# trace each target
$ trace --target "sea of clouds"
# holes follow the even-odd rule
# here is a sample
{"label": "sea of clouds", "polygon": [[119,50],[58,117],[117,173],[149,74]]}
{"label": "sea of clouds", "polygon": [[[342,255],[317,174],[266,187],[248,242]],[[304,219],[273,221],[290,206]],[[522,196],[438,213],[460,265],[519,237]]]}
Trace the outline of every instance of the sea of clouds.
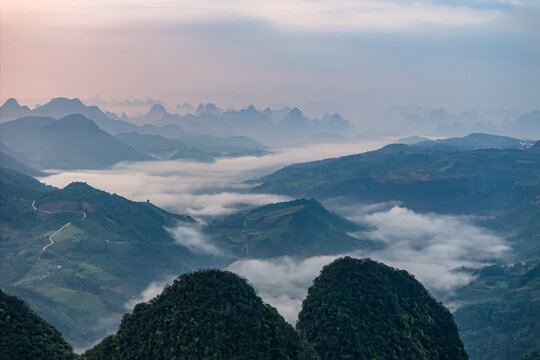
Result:
{"label": "sea of clouds", "polygon": [[[350,253],[304,258],[283,257],[268,259],[241,259],[230,263],[227,269],[245,277],[258,291],[263,300],[276,307],[288,322],[294,323],[309,287],[324,265],[341,256],[368,257],[402,269],[408,270],[434,294],[441,298],[474,279],[469,269],[481,267],[505,256],[510,250],[503,237],[477,225],[474,217],[417,213],[397,203],[365,204],[349,204],[345,206],[338,201],[326,201],[325,206],[343,216],[363,225],[364,231],[350,235],[378,243],[378,250],[368,251],[361,249]],[[232,213],[247,207],[291,200],[283,195],[250,193],[246,180],[260,177],[288,164],[346,155],[376,149],[386,141],[349,144],[326,144],[290,149],[281,149],[262,157],[223,158],[209,164],[185,161],[168,161],[121,163],[108,170],[51,171],[50,175],[39,180],[61,188],[73,181],[86,181],[89,185],[136,200],[152,202],[171,211],[193,215],[203,223],[212,217]],[[214,256],[228,256],[200,231],[199,225],[189,226],[184,224],[168,230],[175,241],[195,253],[204,253]],[[173,280],[174,276],[167,274],[151,284],[137,297],[126,303],[126,309],[131,309],[136,303],[148,300],[160,293],[164,285]]]}

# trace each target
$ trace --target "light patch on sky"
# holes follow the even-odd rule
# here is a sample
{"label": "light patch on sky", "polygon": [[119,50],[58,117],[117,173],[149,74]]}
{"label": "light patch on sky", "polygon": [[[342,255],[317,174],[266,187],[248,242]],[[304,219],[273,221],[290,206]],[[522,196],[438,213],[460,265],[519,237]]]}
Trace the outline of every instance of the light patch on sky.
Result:
{"label": "light patch on sky", "polygon": [[[370,0],[322,0],[318,1],[300,0],[233,0],[229,1],[203,0],[192,0],[174,1],[170,0],[138,1],[83,1],[53,0],[45,2],[36,0],[5,0],[3,10],[17,14],[28,12],[38,14],[50,14],[38,18],[42,21],[55,26],[69,24],[86,25],[94,23],[109,24],[119,18],[126,22],[161,20],[167,22],[206,22],[247,18],[262,20],[282,26],[303,28],[315,30],[326,29],[334,30],[373,29],[401,29],[420,24],[469,25],[485,24],[494,21],[501,16],[499,9],[481,9],[464,6],[452,6],[448,3],[438,3],[430,1],[401,2]],[[30,19],[19,16],[8,20],[31,24]]]}
{"label": "light patch on sky", "polygon": [[377,149],[393,141],[389,139],[340,144],[335,143],[312,145],[300,148],[288,148],[275,150],[274,153],[259,157],[224,158],[211,163],[204,163],[184,161],[163,161],[124,163],[118,164],[109,170],[80,170],[53,172],[49,176],[39,179],[44,183],[58,187],[63,187],[74,181],[86,182],[91,186],[138,201],[148,200],[159,206],[178,213],[186,213],[197,217],[220,215],[235,212],[239,207],[247,205],[256,206],[290,200],[285,196],[270,194],[258,194],[248,192],[250,186],[243,184],[245,180],[254,179],[267,174],[289,164],[343,156]]}

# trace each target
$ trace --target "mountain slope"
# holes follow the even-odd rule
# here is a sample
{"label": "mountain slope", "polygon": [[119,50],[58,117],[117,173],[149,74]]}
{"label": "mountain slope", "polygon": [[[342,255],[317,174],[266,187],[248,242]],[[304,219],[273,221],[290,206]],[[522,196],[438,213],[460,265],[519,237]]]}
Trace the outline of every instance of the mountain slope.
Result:
{"label": "mountain slope", "polygon": [[500,136],[481,133],[473,133],[463,137],[458,137],[445,139],[429,140],[415,143],[414,146],[424,148],[446,150],[457,150],[461,151],[483,149],[491,148],[498,149],[520,149],[532,146],[532,143],[517,139],[505,136]]}
{"label": "mountain slope", "polygon": [[353,238],[349,233],[361,230],[359,226],[325,209],[321,204],[314,200],[301,199],[292,201],[267,205],[242,213],[235,214],[213,222],[204,229],[205,233],[212,237],[214,242],[229,250],[236,255],[257,258],[267,258],[287,255],[292,256],[310,256],[341,253],[367,247],[372,244]]}
{"label": "mountain slope", "polygon": [[63,359],[74,359],[75,357],[72,353],[70,345],[64,340],[59,332],[34,313],[24,302],[13,296],[8,295],[0,289],[0,358],[4,360],[8,360]]}
{"label": "mountain slope", "polygon": [[461,336],[471,360],[506,359],[518,359],[522,354],[535,347],[540,345],[540,324],[538,320],[540,316],[540,263],[519,263],[512,266],[490,266],[474,273],[477,279],[464,288],[459,289],[451,301],[461,305],[454,315],[460,331]]}
{"label": "mountain slope", "polygon": [[22,106],[18,103],[16,99],[10,97],[0,108],[0,121],[3,122],[30,115],[31,111],[27,106]]}
{"label": "mountain slope", "polygon": [[115,135],[117,139],[130,146],[138,152],[146,155],[152,158],[160,160],[189,159],[198,161],[213,162],[213,157],[206,153],[195,148],[187,146],[180,140],[170,139],[157,135],[142,135],[136,132],[132,132],[130,133],[123,133]]}
{"label": "mountain slope", "polygon": [[22,160],[30,166],[40,169],[50,168],[63,169],[86,168],[101,168],[109,166],[120,161],[130,161],[145,160],[145,156],[139,154],[130,147],[99,128],[95,123],[81,115],[70,115],[58,120],[35,117],[18,119],[0,125],[0,131],[3,142],[12,149],[24,156]]}
{"label": "mountain slope", "polygon": [[75,347],[85,347],[103,336],[118,321],[121,314],[125,312],[127,303],[137,297],[151,282],[162,280],[164,275],[183,273],[208,263],[208,259],[191,253],[188,249],[175,243],[165,228],[194,221],[190,217],[171,214],[149,203],[138,203],[92,188],[84,183],[73,183],[63,189],[43,192],[12,185],[3,187],[0,195],[2,215],[0,222],[0,287],[24,299],[40,316],[60,330]]}
{"label": "mountain slope", "polygon": [[468,358],[464,350],[450,312],[428,294],[425,288],[409,274],[367,259],[359,260],[345,257],[325,266],[308,291],[308,295],[303,303],[297,326],[303,339],[313,346],[323,359],[441,359],[455,360]]}
{"label": "mountain slope", "polygon": [[343,197],[352,201],[374,202],[401,201],[407,206],[420,211],[433,211],[447,213],[475,213],[487,210],[511,207],[517,201],[528,196],[535,195],[540,183],[540,158],[532,151],[489,149],[463,152],[426,150],[398,144],[387,146],[379,150],[360,154],[288,166],[258,180],[262,184],[256,187],[255,191],[275,193],[298,197],[314,197],[321,200],[337,197]]}
{"label": "mountain slope", "polygon": [[433,212],[445,214],[474,215],[476,223],[507,235],[518,256],[526,258],[539,253],[540,245],[535,239],[540,227],[540,203],[538,199],[540,192],[540,158],[534,149],[523,150],[509,149],[486,149],[470,151],[447,151],[422,149],[400,144],[386,146],[379,150],[351,156],[292,165],[260,179],[253,191],[280,194],[296,197],[313,197],[320,201],[335,199],[346,205],[362,203],[367,204],[390,202],[398,202],[417,212]]}
{"label": "mountain slope", "polygon": [[44,176],[45,174],[28,166],[6,153],[0,150],[0,166],[4,168],[12,169],[20,173],[30,176]]}
{"label": "mountain slope", "polygon": [[49,102],[32,110],[32,115],[53,117],[57,119],[75,114],[80,114],[93,121],[103,130],[113,134],[121,132],[132,131],[136,129],[136,125],[120,120],[110,119],[103,113],[99,107],[95,106],[87,106],[81,102],[78,98],[71,99],[59,97],[51,99]]}
{"label": "mountain slope", "polygon": [[180,276],[158,296],[147,303],[142,303],[136,306],[131,314],[124,315],[118,333],[105,339],[94,348],[83,354],[82,358],[90,360],[105,359],[236,359],[317,359],[316,354],[301,341],[292,327],[284,321],[274,308],[263,303],[254,290],[246,281],[229,272],[214,270],[206,270]]}

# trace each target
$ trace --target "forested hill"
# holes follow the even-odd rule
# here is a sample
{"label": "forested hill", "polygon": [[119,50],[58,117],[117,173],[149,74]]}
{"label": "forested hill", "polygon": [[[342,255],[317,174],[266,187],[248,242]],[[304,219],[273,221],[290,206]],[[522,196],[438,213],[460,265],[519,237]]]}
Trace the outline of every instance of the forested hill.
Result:
{"label": "forested hill", "polygon": [[88,360],[131,359],[262,359],[318,359],[316,353],[301,341],[297,333],[271,306],[264,304],[256,294],[254,289],[242,279],[232,273],[216,270],[205,270],[180,276],[173,284],[165,288],[163,293],[149,302],[137,305],[131,314],[125,315],[117,333],[104,339],[99,345],[83,354],[83,358]]}
{"label": "forested hill", "polygon": [[363,229],[358,225],[326,209],[316,200],[298,199],[293,201],[265,205],[248,211],[235,214],[214,221],[203,229],[221,247],[228,249],[238,256],[256,258],[268,258],[282,256],[311,256],[335,254],[364,248],[373,247],[373,242],[359,240],[349,234]]}
{"label": "forested hill", "polygon": [[308,296],[304,301],[297,326],[302,338],[315,348],[323,360],[330,359],[403,359],[417,360],[421,359],[458,360],[468,358],[458,334],[457,328],[449,311],[433,298],[417,280],[405,271],[395,269],[368,259],[361,260],[345,257],[325,266],[308,291]]}
{"label": "forested hill", "polygon": [[375,151],[332,159],[291,165],[258,180],[253,191],[299,197],[315,198],[319,201],[338,199],[343,204],[398,202],[404,206],[417,212],[432,212],[444,214],[483,216],[482,226],[501,233],[511,234],[508,239],[518,257],[527,258],[540,255],[540,246],[536,238],[539,229],[540,205],[540,157],[535,147],[524,149],[482,149],[470,151],[440,150],[419,148],[401,144],[394,144]]}
{"label": "forested hill", "polygon": [[531,149],[526,150],[506,149],[483,149],[471,151],[457,151],[424,149],[401,144],[393,144],[375,151],[337,158],[290,165],[258,180],[260,184],[253,190],[299,197],[315,198],[319,201],[336,197],[344,197],[352,201],[374,202],[399,201],[416,211],[430,211],[442,213],[480,214],[517,206],[522,199],[534,201],[540,186],[540,158],[536,152]]}
{"label": "forested hill", "polygon": [[21,300],[15,297],[6,294],[0,289],[0,358],[3,360],[34,360],[45,359],[66,360],[75,358],[71,350],[71,346],[64,340],[59,332],[37,315]]}
{"label": "forested hill", "polygon": [[98,190],[84,183],[73,183],[62,189],[49,188],[28,176],[0,168],[0,184],[2,188],[0,195],[0,287],[24,300],[43,318],[61,331],[69,342],[76,348],[87,347],[103,337],[127,309],[125,304],[135,298],[152,282],[162,280],[165,274],[178,274],[192,270],[200,266],[209,266],[203,257],[192,253],[186,248],[176,243],[165,228],[192,222],[192,218],[167,212],[147,202],[134,202],[117,195]]}

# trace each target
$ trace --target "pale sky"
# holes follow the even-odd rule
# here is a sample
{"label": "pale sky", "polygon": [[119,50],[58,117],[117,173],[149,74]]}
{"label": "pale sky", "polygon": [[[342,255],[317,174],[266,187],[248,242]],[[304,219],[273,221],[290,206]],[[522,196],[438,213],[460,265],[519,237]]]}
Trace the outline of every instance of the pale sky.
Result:
{"label": "pale sky", "polygon": [[111,100],[155,98],[162,100],[171,106],[185,102],[195,103],[212,101],[223,107],[305,105],[343,113],[350,117],[359,117],[373,108],[399,104],[417,104],[427,107],[443,107],[460,110],[472,108],[506,108],[527,111],[540,107],[540,0],[444,0],[440,1],[376,0],[157,0],[151,1],[129,0],[0,0],[0,101],[13,96],[31,105],[58,96],[89,98],[99,94],[102,99]]}

